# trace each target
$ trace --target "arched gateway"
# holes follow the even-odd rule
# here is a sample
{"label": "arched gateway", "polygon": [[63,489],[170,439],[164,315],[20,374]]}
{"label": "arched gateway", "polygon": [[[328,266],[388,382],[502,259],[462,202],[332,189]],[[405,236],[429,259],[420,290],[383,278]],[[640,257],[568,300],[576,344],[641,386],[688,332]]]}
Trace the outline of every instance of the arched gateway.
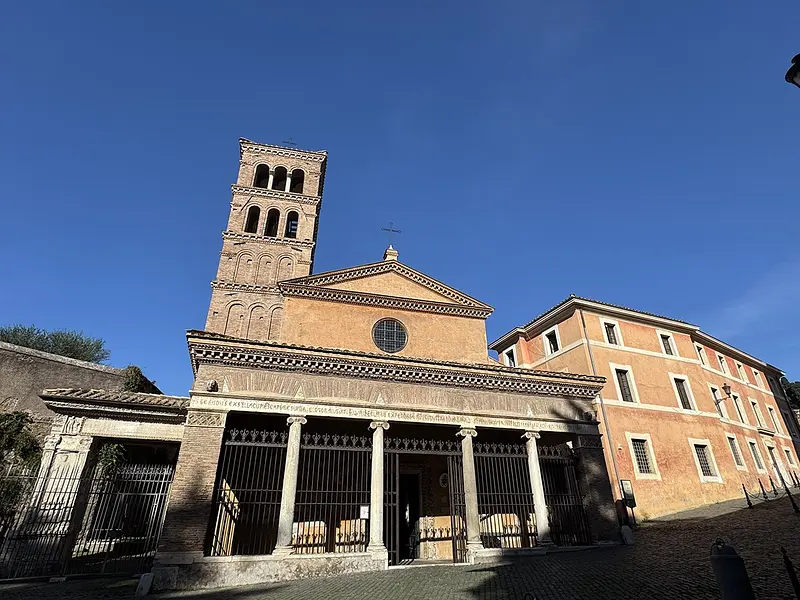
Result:
{"label": "arched gateway", "polygon": [[[377,569],[415,561],[489,562],[509,553],[537,553],[549,544],[582,545],[615,537],[616,519],[593,404],[604,378],[504,366],[487,356],[485,323],[493,308],[400,262],[391,246],[381,262],[310,275],[320,197],[302,196],[303,225],[294,239],[241,235],[242,209],[253,196],[290,211],[297,201],[293,194],[253,186],[260,165],[290,163],[304,170],[306,190],[321,190],[327,155],[242,141],[239,183],[235,186],[230,223],[237,226],[226,234],[205,331],[188,331],[188,346],[196,382],[181,409],[186,417],[168,432],[181,443],[166,516],[153,568],[155,589],[199,588]],[[236,282],[231,267],[241,253],[262,254],[292,256],[295,278],[264,285]],[[267,338],[244,325],[235,336],[226,327],[225,308],[236,302],[247,316],[253,304],[282,308],[280,332]],[[160,425],[156,413],[137,427],[138,435],[156,438]],[[157,398],[136,396],[117,407],[158,403]],[[50,403],[57,411],[70,404],[68,392]]]}

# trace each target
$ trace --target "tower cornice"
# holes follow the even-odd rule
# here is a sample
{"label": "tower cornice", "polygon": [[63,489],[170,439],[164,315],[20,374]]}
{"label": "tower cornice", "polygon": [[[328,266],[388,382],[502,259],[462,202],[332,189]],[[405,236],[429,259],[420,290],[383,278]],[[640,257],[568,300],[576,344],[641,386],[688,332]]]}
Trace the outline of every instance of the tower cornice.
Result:
{"label": "tower cornice", "polygon": [[318,205],[321,201],[321,197],[317,196],[309,196],[301,194],[247,186],[242,186],[235,184],[231,186],[233,195],[245,195],[251,197],[255,196],[260,197],[272,198],[287,201],[297,202],[303,204]]}
{"label": "tower cornice", "polygon": [[244,138],[240,138],[240,151],[248,151],[254,153],[266,154],[317,162],[324,162],[327,158],[327,151],[313,151],[303,150],[267,144],[261,144]]}
{"label": "tower cornice", "polygon": [[291,238],[279,237],[271,237],[229,230],[225,230],[222,235],[224,239],[245,240],[247,241],[262,242],[273,245],[288,246],[299,249],[306,248],[313,248],[316,242]]}

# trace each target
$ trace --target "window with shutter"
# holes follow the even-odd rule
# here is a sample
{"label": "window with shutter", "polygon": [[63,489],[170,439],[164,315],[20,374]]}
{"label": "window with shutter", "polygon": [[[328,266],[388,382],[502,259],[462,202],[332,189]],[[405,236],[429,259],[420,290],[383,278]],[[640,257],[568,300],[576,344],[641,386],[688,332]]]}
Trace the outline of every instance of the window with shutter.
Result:
{"label": "window with shutter", "polygon": [[759,470],[763,470],[764,466],[756,445],[754,442],[749,442],[749,444],[755,465]]}
{"label": "window with shutter", "polygon": [[740,467],[744,466],[743,460],[739,451],[738,445],[734,437],[728,436],[728,440],[733,457],[736,465]]}
{"label": "window with shutter", "polygon": [[616,328],[614,324],[610,323],[605,323],[605,328],[607,339],[610,344],[618,345],[616,333]]}
{"label": "window with shutter", "polygon": [[634,402],[627,371],[620,369],[616,369],[616,375],[619,386],[620,391],[623,401],[630,402]]}
{"label": "window with shutter", "polygon": [[676,387],[682,408],[686,410],[693,410],[692,404],[686,387],[686,381],[683,379],[675,378],[674,382]]}
{"label": "window with shutter", "polygon": [[701,472],[704,477],[714,477],[715,473],[712,466],[708,451],[708,446],[700,444],[695,444],[694,447],[700,466]]}
{"label": "window with shutter", "polygon": [[644,439],[632,439],[631,442],[634,452],[634,457],[639,474],[650,474],[654,473],[651,463],[648,448],[648,441]]}

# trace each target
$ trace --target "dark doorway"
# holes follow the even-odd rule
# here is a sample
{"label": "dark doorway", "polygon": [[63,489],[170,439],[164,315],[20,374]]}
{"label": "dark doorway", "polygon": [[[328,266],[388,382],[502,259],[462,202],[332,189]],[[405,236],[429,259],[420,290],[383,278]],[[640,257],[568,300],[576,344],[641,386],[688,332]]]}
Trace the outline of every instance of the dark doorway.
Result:
{"label": "dark doorway", "polygon": [[417,524],[420,517],[420,473],[407,474],[401,473],[399,477],[399,503],[400,517],[399,522],[400,560],[407,560],[417,558]]}

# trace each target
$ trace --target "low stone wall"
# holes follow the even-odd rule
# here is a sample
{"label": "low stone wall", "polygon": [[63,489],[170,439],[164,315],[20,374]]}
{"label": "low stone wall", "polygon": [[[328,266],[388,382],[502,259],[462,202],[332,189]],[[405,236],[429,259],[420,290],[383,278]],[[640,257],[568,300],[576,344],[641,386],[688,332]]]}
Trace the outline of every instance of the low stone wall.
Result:
{"label": "low stone wall", "polygon": [[200,557],[186,560],[180,565],[177,560],[169,564],[161,563],[157,556],[153,571],[153,591],[172,590],[192,590],[276,582],[387,569],[387,555],[383,553],[365,553],[275,556],[271,555],[218,557]]}

